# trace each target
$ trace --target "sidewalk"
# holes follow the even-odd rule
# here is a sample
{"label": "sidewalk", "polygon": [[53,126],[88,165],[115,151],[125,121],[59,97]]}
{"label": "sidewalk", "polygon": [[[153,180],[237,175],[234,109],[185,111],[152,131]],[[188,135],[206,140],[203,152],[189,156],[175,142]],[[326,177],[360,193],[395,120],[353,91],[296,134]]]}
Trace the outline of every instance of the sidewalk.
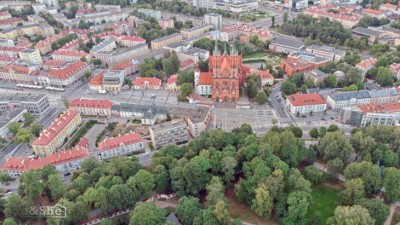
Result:
{"label": "sidewalk", "polygon": [[[390,207],[390,213],[387,219],[384,224],[385,225],[390,225],[392,221],[392,218],[394,214],[396,207],[396,205],[395,204],[391,204]],[[398,225],[400,224],[400,223],[397,223],[399,224],[395,224]]]}

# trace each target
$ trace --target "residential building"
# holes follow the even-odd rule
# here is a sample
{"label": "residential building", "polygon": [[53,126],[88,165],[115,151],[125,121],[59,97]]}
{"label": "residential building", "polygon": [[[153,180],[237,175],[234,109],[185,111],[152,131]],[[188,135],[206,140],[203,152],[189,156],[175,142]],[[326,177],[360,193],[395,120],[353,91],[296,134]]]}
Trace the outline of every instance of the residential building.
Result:
{"label": "residential building", "polygon": [[184,143],[188,141],[189,137],[187,129],[187,125],[185,121],[183,120],[173,120],[173,121],[156,124],[152,126],[149,127],[150,135],[153,146],[158,149],[159,148],[166,145],[171,144],[175,144]]}
{"label": "residential building", "polygon": [[4,20],[12,18],[11,14],[7,11],[2,11],[4,12],[0,12],[0,20]]}
{"label": "residential building", "polygon": [[148,77],[139,77],[132,81],[134,89],[160,89],[162,83],[160,79],[156,78]]}
{"label": "residential building", "polygon": [[161,28],[164,29],[170,28],[174,28],[174,20],[170,18],[161,18],[158,22]]}
{"label": "residential building", "polygon": [[98,11],[121,11],[121,7],[120,5],[116,5],[102,4],[97,4],[95,5],[94,6],[95,10]]}
{"label": "residential building", "polygon": [[103,86],[102,81],[104,76],[104,72],[102,72],[92,77],[88,84],[89,90],[94,91],[100,93],[104,93],[103,90]]}
{"label": "residential building", "polygon": [[180,87],[178,83],[178,74],[173,74],[175,75],[171,75],[167,80],[166,85],[165,83],[166,87],[164,87],[170,91],[173,91],[178,92],[180,89]]}
{"label": "residential building", "polygon": [[146,40],[144,38],[132,36],[123,36],[120,40],[121,44],[126,47],[130,47],[140,44],[146,44]]}
{"label": "residential building", "polygon": [[207,32],[213,28],[213,25],[207,24],[202,25],[197,27],[193,27],[188,29],[181,30],[181,32],[183,39],[189,39],[195,37],[200,36]]}
{"label": "residential building", "polygon": [[[194,73],[195,81],[194,80],[195,86],[195,93],[200,94],[198,95],[206,96],[208,97],[212,95],[213,77],[213,76],[212,72],[199,72],[201,71],[197,68],[196,68]],[[200,75],[201,73],[201,77]]]}
{"label": "residential building", "polygon": [[229,38],[229,36],[227,32],[223,32],[218,30],[213,30],[215,31],[211,31],[206,34],[206,36],[212,40],[216,40],[228,42]]}
{"label": "residential building", "polygon": [[337,14],[333,12],[329,11],[330,10],[335,9],[337,8],[331,5],[326,5],[324,6],[316,6],[308,7],[303,13],[306,15],[310,15],[314,17],[315,18],[328,18],[332,21],[336,21],[342,24],[344,28],[349,29],[353,27],[358,24],[360,19],[350,12],[346,10],[341,10],[339,7],[339,13]]}
{"label": "residential building", "polygon": [[24,121],[24,119],[23,114],[27,112],[27,110],[23,108],[14,108],[7,110],[0,113],[0,137],[6,139],[9,137],[10,133],[8,127],[8,126],[10,123],[15,121],[20,122]]}
{"label": "residential building", "polygon": [[378,19],[386,17],[385,16],[384,11],[380,10],[378,10],[370,8],[366,8],[361,10],[364,15],[378,18]]}
{"label": "residential building", "polygon": [[22,108],[26,109],[29,113],[35,116],[40,116],[45,114],[50,108],[49,99],[48,101],[47,95],[43,94],[19,93],[15,93],[17,94],[4,94],[0,95],[0,111],[2,111],[14,108]]}
{"label": "residential building", "polygon": [[306,0],[285,0],[285,6],[291,9],[299,10],[304,9],[308,7],[308,1]]}
{"label": "residential building", "polygon": [[87,62],[85,62],[78,60],[80,61],[69,62],[65,62],[62,66],[51,68],[48,73],[49,83],[51,86],[60,87],[66,87],[71,85],[76,82],[83,76],[85,72],[90,70],[90,68]]}
{"label": "residential building", "polygon": [[394,4],[389,3],[386,3],[379,6],[381,7],[378,9],[385,11],[396,11],[398,10],[398,6]]}
{"label": "residential building", "polygon": [[59,1],[57,0],[39,0],[36,2],[43,4],[44,4],[49,7],[53,7],[58,9],[60,8]]}
{"label": "residential building", "polygon": [[29,63],[40,65],[43,63],[42,56],[41,58],[40,51],[37,49],[26,49],[20,52],[19,53],[19,58]]}
{"label": "residential building", "polygon": [[57,172],[63,172],[76,170],[80,170],[80,165],[85,159],[90,158],[89,153],[87,148],[79,147],[73,149],[62,151],[57,153],[51,154],[42,158],[37,159],[25,157],[8,157],[0,169],[7,172],[11,177],[19,177],[23,173],[33,169],[41,169],[48,165],[55,165]]}
{"label": "residential building", "polygon": [[394,63],[392,63],[390,67],[390,69],[392,73],[397,79],[398,81],[400,78],[400,64]]}
{"label": "residential building", "polygon": [[322,82],[323,83],[325,79],[330,75],[328,74],[323,72],[317,69],[314,69],[310,71],[306,71],[304,74],[304,80],[312,79],[315,86],[319,86]]}
{"label": "residential building", "polygon": [[328,58],[335,63],[339,61],[346,56],[346,51],[337,49],[329,46],[323,46],[311,45],[306,47],[306,51],[315,55],[319,57]]}
{"label": "residential building", "polygon": [[211,1],[213,0],[192,0],[192,3],[193,7],[202,8],[204,8],[209,9],[210,7]]}
{"label": "residential building", "polygon": [[263,71],[256,71],[253,73],[259,76],[260,76],[261,81],[261,85],[263,86],[267,85],[272,86],[274,83],[274,78],[272,74],[267,70]]}
{"label": "residential building", "polygon": [[6,19],[4,20],[0,20],[0,29],[6,29],[14,27],[19,25],[17,24],[23,24],[24,20],[20,19],[22,18],[17,18],[13,17],[13,18]]}
{"label": "residential building", "polygon": [[196,137],[200,135],[201,133],[206,131],[210,128],[212,121],[212,112],[211,107],[203,107],[199,106],[197,109],[191,110],[191,111],[187,119],[188,128],[187,128],[189,133],[192,137]]}
{"label": "residential building", "polygon": [[11,64],[8,64],[1,68],[0,69],[0,78],[4,80],[13,82],[18,83],[20,83],[35,84],[37,77],[39,73],[39,66],[34,64],[30,64],[23,61],[16,61]]}
{"label": "residential building", "polygon": [[[258,8],[258,1],[254,0],[235,0],[221,1],[217,1],[209,0],[209,8],[216,10],[221,10],[228,11],[234,13],[244,13],[257,10]],[[200,1],[208,1],[206,0],[197,0]]]}
{"label": "residential building", "polygon": [[399,98],[399,94],[395,88],[388,88],[390,89],[385,89],[373,91],[369,91],[370,99],[370,104],[380,105],[387,104],[397,103]]}
{"label": "residential building", "polygon": [[172,43],[173,43],[177,42],[182,41],[182,35],[179,33],[175,33],[170,35],[169,35],[156,39],[152,41],[151,42],[151,46],[152,50],[160,49],[164,47],[162,46],[166,46]]}
{"label": "residential building", "polygon": [[68,106],[69,109],[74,110],[80,112],[82,116],[103,116],[107,117],[111,116],[111,110],[113,103],[110,101],[106,99],[88,99],[78,98],[80,99],[75,99],[70,102]]}
{"label": "residential building", "polygon": [[129,76],[133,75],[138,72],[137,67],[138,62],[135,60],[128,60],[130,61],[125,61],[115,65],[112,68],[112,70],[119,71],[123,71],[125,75],[125,76]]}
{"label": "residential building", "polygon": [[352,28],[352,33],[354,37],[365,37],[367,38],[369,42],[374,42],[381,34],[381,32],[379,31],[366,28],[362,27],[357,27],[353,29]]}
{"label": "residential building", "polygon": [[377,61],[377,58],[370,58],[368,59],[362,60],[361,62],[356,65],[356,68],[360,70],[361,72],[364,77],[367,72],[369,70],[374,66]]}
{"label": "residential building", "polygon": [[126,134],[120,135],[116,137],[107,138],[102,141],[98,142],[98,150],[99,148],[101,158],[105,160],[113,157],[131,154],[141,152],[145,150],[145,146],[144,141],[140,134],[136,133],[130,133]]}
{"label": "residential building", "polygon": [[383,125],[399,125],[400,119],[400,103],[393,103],[395,104],[376,105],[372,104],[343,108],[340,119],[342,123],[353,126],[364,127],[372,124]]}
{"label": "residential building", "polygon": [[0,46],[0,55],[11,57],[18,57],[20,52],[24,51],[26,49],[24,48],[16,47]]}
{"label": "residential building", "polygon": [[138,44],[133,46],[119,49],[111,51],[103,51],[96,54],[96,58],[101,60],[103,64],[112,65],[118,64],[125,61],[131,60],[139,56],[143,56],[149,53],[148,45],[146,44]]}
{"label": "residential building", "polygon": [[79,112],[72,110],[66,110],[54,121],[52,122],[51,126],[47,129],[43,130],[40,134],[39,138],[36,139],[32,144],[33,151],[38,155],[49,155],[54,153],[58,151],[63,144],[66,137],[69,137],[72,133],[78,127],[81,122],[81,117]]}
{"label": "residential building", "polygon": [[306,94],[299,93],[288,96],[287,97],[286,102],[286,106],[289,111],[293,114],[299,113],[300,114],[311,113],[322,112],[326,110],[327,108],[327,104],[325,100],[318,94],[314,93],[310,94]]}
{"label": "residential building", "polygon": [[33,10],[36,15],[42,12],[45,12],[46,11],[46,7],[48,7],[44,4],[40,4],[41,3],[37,4],[32,4],[32,6]]}
{"label": "residential building", "polygon": [[214,26],[212,27],[216,30],[220,30],[222,27],[222,15],[215,13],[206,13],[204,16],[204,20],[205,24],[209,24]]}
{"label": "residential building", "polygon": [[52,68],[58,67],[64,64],[66,62],[62,61],[54,60],[49,59],[49,60],[44,61],[42,65],[42,69],[45,71],[47,71],[51,69]]}
{"label": "residential building", "polygon": [[139,9],[138,11],[139,13],[143,13],[147,18],[152,17],[153,17],[157,20],[160,20],[161,18],[161,11],[157,10],[147,9]]}
{"label": "residential building", "polygon": [[123,84],[124,83],[125,75],[123,71],[115,71],[109,70],[105,72],[103,77],[102,80],[102,88],[103,92],[107,93],[115,94],[120,92]]}
{"label": "residential building", "polygon": [[128,103],[121,103],[120,105],[116,105],[114,104],[112,108],[112,114],[123,117],[137,120],[141,120],[142,125],[154,125],[158,120],[162,121],[167,119],[167,115],[168,109],[167,107],[154,105],[152,104],[148,105],[144,105]]}
{"label": "residential building", "polygon": [[[221,29],[222,32],[224,32],[228,33],[229,39],[230,40],[232,40],[238,37],[243,36],[249,37],[249,38],[253,36],[258,36],[259,40],[264,41],[272,40],[272,34],[269,30],[261,28],[257,28],[253,26],[251,26],[237,22],[239,23],[229,26],[227,26]],[[290,39],[290,42],[293,42],[295,40]]]}
{"label": "residential building", "polygon": [[341,92],[329,94],[327,98],[327,102],[329,106],[330,109],[334,110],[338,110],[345,107],[361,105],[366,105],[370,103],[370,95],[368,91],[360,90],[362,91]]}
{"label": "residential building", "polygon": [[291,53],[298,52],[304,48],[304,44],[303,42],[296,39],[288,38],[284,37],[280,37],[275,39],[274,39],[269,46],[269,50],[275,52],[287,53],[287,54]]}
{"label": "residential building", "polygon": [[97,56],[94,54],[104,51],[111,51],[115,49],[116,49],[116,43],[114,39],[110,38],[111,39],[106,39],[102,41],[96,45],[91,49],[91,53],[95,56]]}
{"label": "residential building", "polygon": [[75,51],[59,49],[59,50],[54,51],[52,54],[52,59],[54,60],[70,62],[73,61],[79,61],[83,59],[85,60],[85,62],[89,63],[91,62],[91,58],[90,54],[83,51]]}

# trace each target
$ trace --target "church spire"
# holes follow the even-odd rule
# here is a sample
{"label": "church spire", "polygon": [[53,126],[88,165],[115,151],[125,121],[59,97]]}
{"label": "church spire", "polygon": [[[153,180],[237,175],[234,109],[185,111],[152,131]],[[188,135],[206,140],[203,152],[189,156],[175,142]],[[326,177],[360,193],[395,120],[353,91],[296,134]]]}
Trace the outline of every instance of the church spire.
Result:
{"label": "church spire", "polygon": [[219,54],[218,44],[216,40],[215,43],[214,48],[213,55],[219,55],[220,53]]}
{"label": "church spire", "polygon": [[231,55],[238,55],[238,52],[236,46],[236,34],[233,38],[233,42],[231,48]]}

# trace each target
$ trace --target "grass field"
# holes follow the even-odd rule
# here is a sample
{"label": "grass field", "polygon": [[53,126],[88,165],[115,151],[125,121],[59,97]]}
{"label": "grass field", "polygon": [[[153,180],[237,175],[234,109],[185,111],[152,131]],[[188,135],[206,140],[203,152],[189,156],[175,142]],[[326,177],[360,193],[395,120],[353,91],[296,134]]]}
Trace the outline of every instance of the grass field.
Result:
{"label": "grass field", "polygon": [[249,55],[243,57],[243,59],[257,59],[262,58],[266,55],[262,52],[256,52],[256,53]]}
{"label": "grass field", "polygon": [[321,218],[324,224],[329,217],[333,216],[334,211],[336,207],[338,204],[338,196],[339,190],[334,189],[330,187],[322,186],[315,186],[313,189],[312,193],[312,197],[313,201],[308,213],[308,217],[310,220],[313,216],[315,212],[319,211],[320,215],[321,213]]}

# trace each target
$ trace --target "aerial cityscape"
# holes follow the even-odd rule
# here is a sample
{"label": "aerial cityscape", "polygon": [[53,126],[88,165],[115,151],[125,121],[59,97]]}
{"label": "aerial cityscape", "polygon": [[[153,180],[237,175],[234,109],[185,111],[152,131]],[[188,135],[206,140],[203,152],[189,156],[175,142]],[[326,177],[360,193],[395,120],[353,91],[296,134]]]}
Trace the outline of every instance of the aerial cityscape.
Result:
{"label": "aerial cityscape", "polygon": [[400,225],[400,2],[396,0],[95,0],[0,0],[0,223],[4,225],[32,224],[67,225],[380,225]]}

